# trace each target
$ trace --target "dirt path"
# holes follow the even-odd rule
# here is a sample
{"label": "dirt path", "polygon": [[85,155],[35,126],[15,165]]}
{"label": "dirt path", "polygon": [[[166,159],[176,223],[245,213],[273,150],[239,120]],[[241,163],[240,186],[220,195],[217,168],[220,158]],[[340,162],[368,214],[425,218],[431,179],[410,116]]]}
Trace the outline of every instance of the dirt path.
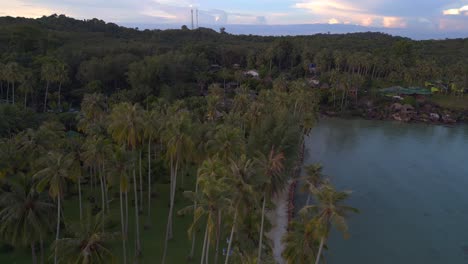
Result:
{"label": "dirt path", "polygon": [[267,216],[272,225],[272,229],[267,233],[267,237],[272,240],[273,244],[273,255],[275,259],[278,264],[284,264],[285,262],[281,255],[284,248],[284,246],[281,241],[283,235],[287,232],[288,220],[288,213],[287,215],[288,207],[288,196],[289,188],[286,188],[281,194],[274,198],[272,202],[276,205],[276,210],[268,212]]}

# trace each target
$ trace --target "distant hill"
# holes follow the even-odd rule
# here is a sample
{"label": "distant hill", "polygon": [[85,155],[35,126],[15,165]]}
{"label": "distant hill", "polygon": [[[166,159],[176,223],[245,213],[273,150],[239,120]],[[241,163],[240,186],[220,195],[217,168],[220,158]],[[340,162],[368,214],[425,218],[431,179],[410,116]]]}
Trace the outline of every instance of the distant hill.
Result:
{"label": "distant hill", "polygon": [[[468,38],[468,32],[442,32],[423,29],[417,31],[415,30],[391,28],[367,27],[358,25],[344,24],[306,24],[284,25],[247,25],[231,24],[229,25],[204,25],[202,26],[217,30],[221,27],[225,27],[227,32],[238,35],[246,35],[275,36],[291,36],[302,35],[325,34],[330,32],[332,34],[339,34],[365,32],[379,32],[389,34],[395,36],[399,36],[411,38],[417,40],[456,38]],[[121,25],[141,29],[178,29],[182,26],[178,24],[167,24],[123,23]]]}

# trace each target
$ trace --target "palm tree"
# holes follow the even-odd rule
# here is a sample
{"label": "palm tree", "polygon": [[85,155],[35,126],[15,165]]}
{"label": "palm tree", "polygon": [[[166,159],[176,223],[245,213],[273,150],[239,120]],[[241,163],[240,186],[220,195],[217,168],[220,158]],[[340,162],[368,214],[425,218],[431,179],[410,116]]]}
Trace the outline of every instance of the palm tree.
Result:
{"label": "palm tree", "polygon": [[[50,197],[57,200],[57,218],[56,237],[56,241],[60,238],[61,206],[61,201],[63,197],[66,186],[66,181],[70,176],[70,172],[74,163],[74,158],[72,153],[65,155],[60,153],[54,152],[49,152],[42,162],[44,168],[38,172],[32,177],[38,179],[37,188],[38,191],[41,192],[47,187]],[[57,255],[58,253],[56,248],[55,252],[54,263],[57,263]]]}
{"label": "palm tree", "polygon": [[89,135],[104,134],[107,121],[106,118],[106,112],[107,106],[103,95],[94,93],[95,94],[86,94],[83,99],[81,105],[81,109],[78,124],[78,130],[84,132]]}
{"label": "palm tree", "polygon": [[125,208],[126,216],[124,217],[123,195],[125,192],[125,197],[127,197],[129,185],[128,172],[134,164],[132,154],[127,151],[122,147],[115,147],[112,154],[111,165],[109,172],[109,176],[110,175],[117,178],[114,178],[119,181],[120,188],[119,189],[120,207],[121,227],[123,251],[123,260],[125,264],[127,262],[126,249],[127,234],[128,218],[128,198],[125,199]]}
{"label": "palm tree", "polygon": [[323,184],[325,183],[324,175],[322,174],[322,170],[323,168],[321,164],[313,164],[305,167],[306,174],[303,178],[304,180],[303,191],[307,192],[308,194],[307,198],[306,205],[309,205],[310,203],[311,194],[316,190]]}
{"label": "palm tree", "polygon": [[166,236],[166,247],[167,245],[167,241],[172,238],[172,222],[174,206],[176,188],[178,172],[183,162],[189,159],[191,155],[193,155],[192,151],[194,148],[194,143],[191,136],[193,127],[191,117],[187,111],[183,110],[176,104],[170,110],[165,128],[162,135],[166,145],[166,157],[169,161],[171,171],[170,176],[170,206],[167,225]]}
{"label": "palm tree", "polygon": [[110,141],[100,136],[93,136],[87,138],[83,145],[83,150],[81,154],[81,157],[84,162],[84,164],[98,173],[99,178],[101,185],[101,191],[102,211],[104,212],[108,206],[106,199],[107,181],[105,173],[104,168],[107,158],[111,152],[111,146]]}
{"label": "palm tree", "polygon": [[68,81],[68,66],[66,63],[62,62],[57,62],[57,64],[55,68],[55,73],[56,81],[60,82],[59,83],[58,94],[58,106],[60,111],[62,110],[61,107],[61,94],[62,84],[67,81]]}
{"label": "palm tree", "polygon": [[34,90],[34,82],[33,73],[30,71],[25,71],[23,77],[24,79],[18,88],[24,95],[24,107],[27,107],[27,100],[28,94],[32,94]]}
{"label": "palm tree", "polygon": [[259,169],[264,176],[263,193],[262,214],[261,221],[260,234],[258,250],[258,255],[257,259],[258,263],[261,263],[261,253],[263,248],[262,244],[263,240],[263,235],[265,212],[266,200],[275,195],[284,189],[285,185],[285,181],[282,173],[284,169],[284,160],[285,158],[283,152],[278,152],[272,147],[267,157],[264,153],[259,153],[257,158],[256,163]]}
{"label": "palm tree", "polygon": [[314,224],[315,222],[307,218],[305,214],[300,214],[297,219],[291,222],[289,226],[288,231],[284,236],[282,240],[285,246],[284,250],[282,253],[283,258],[285,259],[288,264],[301,264],[312,263],[315,259],[315,253],[318,247],[319,242],[316,236],[316,227]]}
{"label": "palm tree", "polygon": [[9,180],[10,191],[1,193],[0,196],[0,208],[3,208],[0,212],[0,236],[6,241],[14,245],[23,246],[30,246],[31,248],[33,263],[37,263],[36,250],[36,243],[41,242],[47,235],[53,229],[50,224],[53,220],[51,216],[54,209],[54,206],[47,197],[37,192],[33,187],[32,179],[23,175],[17,183]]}
{"label": "palm tree", "polygon": [[[141,143],[143,138],[143,122],[141,112],[142,112],[141,108],[138,104],[132,105],[128,103],[122,103],[115,106],[112,110],[110,118],[110,124],[108,129],[114,140],[122,146],[124,146],[135,154],[138,147]],[[135,212],[135,220],[137,240],[136,241],[136,254],[140,256],[141,250],[140,240],[139,221],[138,199],[137,188],[137,184],[135,166],[133,166],[133,177]]]}
{"label": "palm tree", "polygon": [[237,226],[239,213],[242,207],[247,209],[249,204],[254,204],[255,202],[253,198],[255,197],[253,187],[251,181],[255,171],[253,161],[249,159],[243,154],[238,161],[231,160],[230,165],[230,169],[228,173],[228,180],[231,186],[233,186],[232,191],[230,195],[230,200],[231,208],[234,212],[233,220],[231,229],[225,261],[225,264],[228,264],[233,241]]}
{"label": "palm tree", "polygon": [[49,90],[50,83],[54,81],[56,78],[56,74],[54,62],[50,61],[46,61],[48,62],[43,63],[41,67],[41,79],[46,82],[45,96],[44,101],[44,112],[48,111],[47,110],[47,102]]}
{"label": "palm tree", "polygon": [[[196,183],[199,185],[199,191],[197,194],[190,191],[185,192],[184,194],[191,199],[196,202],[196,207],[189,206],[179,211],[179,214],[184,214],[190,211],[194,211],[194,220],[188,232],[190,236],[193,234],[195,228],[204,215],[206,217],[206,223],[205,234],[202,252],[201,263],[208,263],[209,257],[210,241],[213,241],[212,236],[216,231],[216,242],[217,252],[219,249],[219,240],[220,216],[223,204],[227,202],[225,195],[225,193],[228,188],[225,175],[226,174],[225,169],[222,163],[219,159],[215,158],[206,160],[202,165],[199,172],[199,176]],[[216,253],[215,258],[215,263],[217,263]]]}
{"label": "palm tree", "polygon": [[89,212],[84,221],[80,221],[79,226],[71,228],[72,237],[59,239],[53,244],[53,248],[60,253],[59,256],[59,261],[66,263],[88,264],[89,263],[117,263],[116,259],[113,255],[107,244],[113,240],[116,234],[105,233],[101,231],[105,228],[101,227],[105,221],[103,221],[104,215],[101,213],[93,217]]}
{"label": "palm tree", "polygon": [[239,128],[234,127],[227,125],[217,125],[216,132],[213,138],[209,140],[206,144],[206,148],[208,149],[208,153],[219,155],[220,158],[227,164],[231,158],[236,157],[240,155],[245,152],[245,141],[241,131]]}
{"label": "palm tree", "polygon": [[147,111],[145,116],[144,133],[146,140],[147,138],[148,144],[147,148],[148,150],[148,207],[148,212],[147,227],[149,228],[151,224],[151,184],[152,184],[151,180],[152,176],[151,165],[151,146],[153,142],[159,137],[161,130],[161,116],[157,111],[153,110],[151,111]]}
{"label": "palm tree", "polygon": [[314,214],[314,221],[316,221],[316,225],[320,238],[320,243],[315,263],[319,263],[325,241],[326,240],[333,224],[339,231],[341,231],[346,238],[348,235],[348,228],[346,222],[347,213],[359,213],[357,209],[342,204],[349,196],[351,192],[339,192],[329,185],[324,185],[314,192],[318,203],[319,204],[307,206],[301,209],[301,213],[305,213],[309,212]]}
{"label": "palm tree", "polygon": [[14,62],[11,62],[6,65],[6,74],[8,81],[12,86],[12,103],[15,104],[15,83],[20,81],[23,79],[22,70],[18,63]]}

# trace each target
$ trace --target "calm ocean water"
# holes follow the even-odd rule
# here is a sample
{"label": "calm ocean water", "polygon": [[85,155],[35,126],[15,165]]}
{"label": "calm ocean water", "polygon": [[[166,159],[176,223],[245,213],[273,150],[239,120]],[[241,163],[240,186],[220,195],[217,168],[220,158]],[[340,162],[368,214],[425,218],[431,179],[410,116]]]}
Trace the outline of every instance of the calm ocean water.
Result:
{"label": "calm ocean water", "polygon": [[[468,263],[468,126],[445,127],[421,124],[405,124],[392,122],[359,120],[323,119],[314,129],[306,142],[307,151],[304,164],[323,163],[325,173],[340,190],[352,190],[353,194],[348,204],[361,209],[361,214],[350,217],[349,224],[351,239],[345,240],[336,232],[332,233],[327,254],[327,263],[336,264],[370,264],[422,263],[426,264],[453,263]],[[305,201],[305,196],[297,193],[298,205]]]}

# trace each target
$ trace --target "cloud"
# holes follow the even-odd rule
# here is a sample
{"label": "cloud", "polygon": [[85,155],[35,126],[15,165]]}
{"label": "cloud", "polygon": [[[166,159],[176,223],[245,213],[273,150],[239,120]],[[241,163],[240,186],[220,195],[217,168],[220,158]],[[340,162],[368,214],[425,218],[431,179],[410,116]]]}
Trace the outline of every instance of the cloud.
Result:
{"label": "cloud", "polygon": [[329,24],[338,24],[342,23],[338,20],[334,18],[333,18],[329,20],[328,23]]}
{"label": "cloud", "polygon": [[383,20],[383,26],[387,28],[403,28],[407,27],[407,22],[405,19],[398,17],[384,17]]}
{"label": "cloud", "polygon": [[468,14],[468,5],[466,5],[459,8],[455,8],[444,10],[443,11],[443,15],[463,15],[467,16]]}

